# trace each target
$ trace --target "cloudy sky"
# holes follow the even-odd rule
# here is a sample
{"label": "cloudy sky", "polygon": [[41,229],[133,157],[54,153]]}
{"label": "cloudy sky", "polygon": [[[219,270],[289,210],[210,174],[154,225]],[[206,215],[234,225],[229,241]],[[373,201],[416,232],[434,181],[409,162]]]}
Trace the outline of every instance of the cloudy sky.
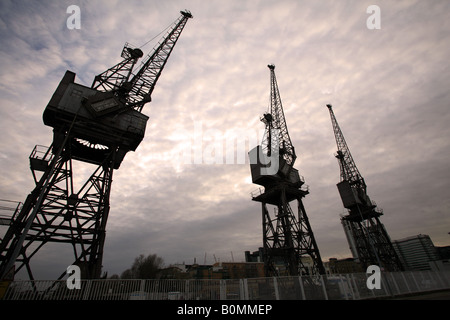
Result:
{"label": "cloudy sky", "polygon": [[[336,147],[326,103],[331,103],[356,163],[368,186],[369,196],[385,211],[382,220],[393,240],[420,234],[429,234],[436,245],[450,245],[450,74],[448,58],[450,54],[450,1],[362,1],[358,0],[326,1],[211,0],[185,1],[13,1],[1,0],[0,5],[0,199],[23,201],[34,185],[27,158],[35,145],[51,145],[52,133],[42,122],[42,113],[66,69],[76,72],[78,83],[90,86],[94,76],[118,62],[125,41],[140,47],[178,18],[180,10],[189,9],[194,16],[184,30],[144,112],[150,117],[145,138],[136,151],[128,154],[119,170],[115,171],[103,266],[110,275],[127,269],[139,254],[158,254],[167,264],[201,262],[214,263],[214,256],[221,261],[243,261],[245,250],[253,251],[262,245],[261,204],[251,201],[250,193],[259,186],[251,184],[249,165],[238,159],[255,145],[249,137],[246,150],[236,150],[236,160],[226,163],[211,163],[209,153],[216,148],[226,148],[226,140],[236,134],[253,137],[264,128],[259,118],[267,109],[269,101],[269,64],[274,64],[290,135],[298,157],[295,165],[311,190],[304,203],[323,259],[351,257],[339,217],[344,211],[336,186],[339,181],[339,167],[334,155]],[[48,248],[32,262],[36,278],[50,278],[61,273],[71,262],[70,249]],[[79,5],[81,12],[81,29],[67,29],[68,5]],[[367,8],[374,3],[381,9],[381,29],[369,29]],[[146,53],[152,50],[154,41],[143,48]],[[192,160],[182,157],[191,151]]]}

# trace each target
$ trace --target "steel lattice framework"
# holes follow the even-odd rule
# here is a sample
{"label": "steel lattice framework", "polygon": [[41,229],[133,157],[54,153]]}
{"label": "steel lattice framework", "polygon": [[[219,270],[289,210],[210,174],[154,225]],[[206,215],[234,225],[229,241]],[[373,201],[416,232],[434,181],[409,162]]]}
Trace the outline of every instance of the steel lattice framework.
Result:
{"label": "steel lattice framework", "polygon": [[[132,72],[137,62],[143,55],[141,49],[125,44],[122,54],[123,60],[111,68],[96,76],[91,87],[87,87],[74,82],[75,76],[74,72],[67,71],[57,88],[44,112],[44,124],[53,128],[53,144],[49,147],[36,146],[30,156],[30,166],[36,186],[26,199],[20,211],[14,216],[6,233],[0,244],[0,280],[19,271],[25,267],[30,279],[34,279],[30,261],[46,243],[67,243],[71,245],[75,259],[72,264],[80,266],[83,278],[99,278],[101,274],[102,262],[107,220],[109,215],[111,186],[114,169],[118,169],[127,152],[136,150],[143,138],[148,117],[140,113],[147,102],[151,101],[151,95],[158,79],[188,19],[193,17],[189,11],[182,11],[181,15],[136,72]],[[79,189],[75,189],[74,178],[77,174],[72,166],[74,160],[94,166],[89,177]],[[67,271],[63,271],[59,279],[63,278]]]}
{"label": "steel lattice framework", "polygon": [[[254,183],[264,186],[264,191],[253,195],[252,200],[261,202],[262,210],[263,240],[263,257],[267,276],[288,275],[313,275],[325,273],[317,244],[305,209],[302,200],[309,192],[308,188],[304,186],[304,180],[293,166],[296,159],[296,154],[289,135],[287,127],[273,65],[269,65],[270,73],[270,106],[269,113],[264,114],[261,120],[265,125],[265,135],[261,146],[258,146],[249,152],[252,177]],[[275,161],[274,157],[278,157],[278,171],[274,174],[264,173],[262,169],[268,164],[263,159],[271,156],[271,167]],[[291,206],[291,202],[296,202],[296,213]]]}
{"label": "steel lattice framework", "polygon": [[[29,260],[47,243],[71,243],[75,258],[73,263],[83,268],[83,275],[100,275],[106,231],[106,226],[109,210],[109,200],[113,169],[111,163],[114,156],[114,151],[105,160],[104,165],[98,166],[96,169],[79,190],[74,190],[72,162],[70,155],[70,150],[64,149],[61,153],[53,154],[53,149],[37,145],[30,156],[30,167],[36,184],[35,188],[27,198],[22,209],[12,222],[4,238],[6,240],[10,239],[10,250],[6,250],[5,261],[13,262],[17,264],[15,272],[19,272],[24,266],[32,280],[33,275]],[[35,178],[41,174],[40,180]]]}
{"label": "steel lattice framework", "polygon": [[[267,152],[270,157],[273,152],[272,148],[279,148],[277,150],[289,166],[293,168],[296,158],[295,150],[289,135],[285,118],[280,94],[274,69],[275,69],[275,65],[269,65],[270,73],[270,108],[269,113],[265,114],[261,119],[265,124],[265,141],[262,142],[263,145],[267,145]],[[277,143],[273,145],[272,140]],[[275,131],[277,136],[273,136]]]}
{"label": "steel lattice framework", "polygon": [[360,262],[365,269],[370,265],[378,265],[386,270],[393,271],[399,271],[403,269],[402,265],[394,249],[389,236],[384,226],[380,221],[380,216],[384,214],[369,197],[367,193],[367,186],[356,165],[335,116],[331,105],[329,103],[327,107],[329,111],[338,150],[336,155],[340,168],[340,181],[337,185],[344,207],[348,210],[348,214],[342,217],[341,221],[347,236],[353,254]]}
{"label": "steel lattice framework", "polygon": [[182,14],[159,43],[153,51],[141,65],[137,72],[133,75],[132,70],[135,65],[137,60],[143,55],[139,48],[133,48],[127,43],[122,52],[122,57],[125,59],[96,77],[92,85],[92,88],[105,91],[113,91],[126,100],[126,105],[140,111],[141,111],[145,104],[151,100],[151,95],[156,83],[162,72],[174,47],[178,40],[189,18],[192,18],[192,14],[188,11],[181,11]]}

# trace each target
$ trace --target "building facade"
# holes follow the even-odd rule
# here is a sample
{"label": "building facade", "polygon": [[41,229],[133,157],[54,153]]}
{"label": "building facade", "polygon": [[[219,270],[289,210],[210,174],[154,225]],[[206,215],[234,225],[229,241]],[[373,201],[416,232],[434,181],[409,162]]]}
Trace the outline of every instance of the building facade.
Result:
{"label": "building facade", "polygon": [[406,271],[421,270],[431,270],[430,262],[441,260],[437,249],[434,245],[430,237],[426,235],[419,234],[419,235],[409,237],[393,241],[394,248],[399,256],[404,266]]}

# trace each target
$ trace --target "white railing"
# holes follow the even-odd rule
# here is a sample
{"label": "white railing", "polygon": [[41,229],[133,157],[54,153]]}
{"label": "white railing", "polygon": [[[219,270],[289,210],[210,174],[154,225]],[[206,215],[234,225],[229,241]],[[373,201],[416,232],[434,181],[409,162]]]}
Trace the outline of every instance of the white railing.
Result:
{"label": "white railing", "polygon": [[55,281],[10,281],[2,300],[356,300],[391,297],[431,291],[450,289],[450,272],[418,271],[410,272],[381,273],[381,285],[379,289],[369,289],[367,285],[368,274],[363,273],[319,276],[281,277],[239,279],[185,280],[115,280],[111,279],[97,280],[81,280],[80,289],[69,289],[65,280]]}

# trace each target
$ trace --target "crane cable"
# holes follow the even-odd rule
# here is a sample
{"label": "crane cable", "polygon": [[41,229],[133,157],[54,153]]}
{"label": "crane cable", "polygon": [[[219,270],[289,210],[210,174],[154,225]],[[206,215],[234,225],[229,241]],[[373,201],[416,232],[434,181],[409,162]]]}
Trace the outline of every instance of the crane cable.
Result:
{"label": "crane cable", "polygon": [[149,40],[139,47],[139,49],[141,49],[156,38],[158,37],[168,29],[179,20],[177,19],[169,25],[163,30],[158,34],[151,39]]}

